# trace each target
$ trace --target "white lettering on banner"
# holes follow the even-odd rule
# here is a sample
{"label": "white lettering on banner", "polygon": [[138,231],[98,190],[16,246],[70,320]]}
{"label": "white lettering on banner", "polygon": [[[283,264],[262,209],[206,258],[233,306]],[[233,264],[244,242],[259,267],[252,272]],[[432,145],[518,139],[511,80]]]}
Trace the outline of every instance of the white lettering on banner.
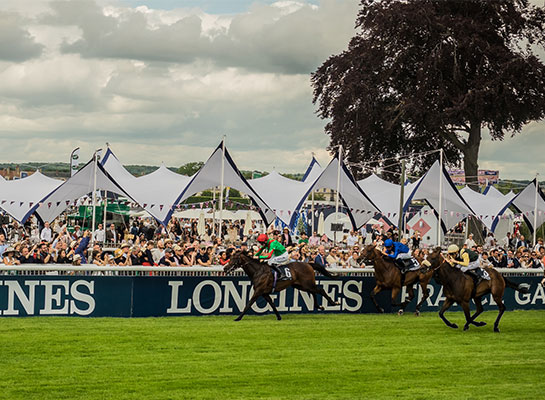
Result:
{"label": "white lettering on banner", "polygon": [[183,285],[183,281],[169,281],[168,283],[171,288],[171,305],[167,310],[167,314],[180,313],[191,313],[191,299],[188,300],[186,307],[180,308],[178,307],[180,287]]}
{"label": "white lettering on banner", "polygon": [[[434,294],[435,290],[435,288],[433,285],[429,284],[427,287],[427,288],[429,292],[429,296],[426,300],[426,302],[429,307],[433,307],[434,304],[433,303],[432,298]],[[421,297],[419,297],[419,301],[421,301]],[[422,297],[422,294],[421,295]]]}
{"label": "white lettering on banner", "polygon": [[[48,280],[40,282],[44,287],[44,309],[40,310],[41,315],[68,315],[69,300],[66,297],[69,290],[69,281]],[[64,287],[64,291],[60,290]],[[55,302],[55,306],[53,305],[53,301]],[[57,290],[54,290],[55,286]],[[65,298],[63,302],[63,297]]]}
{"label": "white lettering on banner", "polygon": [[542,285],[538,284],[537,287],[536,291],[531,304],[536,304],[536,303],[538,299],[541,300],[541,304],[545,304],[545,294],[544,289]]}
{"label": "white lettering on banner", "polygon": [[[363,304],[363,298],[361,294],[363,286],[363,282],[361,281],[350,280],[345,282],[343,290],[344,298],[342,300],[343,309],[352,312],[356,312],[360,310]],[[349,306],[347,299],[356,301],[356,304],[353,306]],[[354,285],[357,289],[357,291],[351,291],[350,288],[351,285]]]}
{"label": "white lettering on banner", "polygon": [[446,297],[443,297],[443,287],[441,286],[435,302],[435,304],[432,304],[436,307],[438,307],[442,301],[446,300]]}
{"label": "white lettering on banner", "polygon": [[297,289],[294,289],[293,300],[293,306],[288,309],[291,311],[301,311],[302,309],[300,305],[299,304],[299,298],[301,297],[305,303],[308,310],[310,311],[314,310],[313,298],[312,297],[309,293],[303,292]]}
{"label": "white lettering on banner", "polygon": [[24,283],[28,288],[28,298],[22,288],[17,281],[13,280],[8,280],[3,283],[8,287],[8,303],[7,308],[4,312],[4,315],[19,315],[19,310],[15,308],[15,297],[16,295],[24,309],[27,315],[34,315],[35,297],[35,289],[39,282],[40,281],[24,281]]}
{"label": "white lettering on banner", "polygon": [[[341,281],[329,281],[325,280],[320,282],[324,290],[335,303],[336,301],[336,296],[335,292],[336,292],[335,288],[338,288],[340,295],[341,291],[342,283]],[[322,304],[327,311],[341,311],[341,306],[339,305],[329,306],[327,300],[322,295]],[[331,291],[329,291],[329,286],[333,287]]]}
{"label": "white lettering on banner", "polygon": [[[205,314],[209,314],[214,312],[219,306],[222,298],[221,294],[221,288],[219,284],[214,281],[210,280],[206,280],[197,284],[193,293],[193,302],[195,309],[201,313]],[[203,288],[208,285],[209,285],[213,288],[214,292],[214,297],[213,295],[214,302],[210,308],[205,308],[201,305],[200,300],[200,295]]]}
{"label": "white lettering on banner", "polygon": [[[268,311],[272,311],[272,309],[269,305],[269,304],[265,302],[265,306],[261,308],[258,304],[258,302],[263,301],[265,300],[261,297],[256,300],[256,302],[252,305],[251,309],[255,312],[260,314]],[[254,288],[252,287],[250,291],[249,295],[250,299],[253,296],[254,292]]]}
{"label": "white lettering on banner", "polygon": [[284,312],[289,310],[289,309],[286,304],[286,290],[284,290],[279,293],[279,300],[278,304],[277,309],[279,312]]}
{"label": "white lettering on banner", "polygon": [[[94,294],[94,281],[77,280],[71,284],[70,292],[73,299],[70,302],[70,314],[75,314],[84,316],[89,315],[94,311],[95,307],[95,300],[92,295]],[[76,301],[87,303],[88,306],[87,309],[81,309],[76,306]],[[78,288],[80,286],[84,286],[89,290],[89,294],[84,293],[79,291]]]}
{"label": "white lettering on banner", "polygon": [[516,291],[515,292],[515,301],[520,305],[525,305],[530,303],[531,299],[531,294],[521,294],[520,292]]}
{"label": "white lettering on banner", "polygon": [[238,281],[237,283],[241,286],[242,290],[240,295],[235,285],[235,281],[222,281],[221,284],[224,288],[223,306],[220,308],[219,312],[224,313],[229,313],[233,311],[229,304],[230,304],[230,298],[232,298],[239,312],[242,312],[247,302],[248,296],[247,298],[248,289],[251,284],[251,281]]}

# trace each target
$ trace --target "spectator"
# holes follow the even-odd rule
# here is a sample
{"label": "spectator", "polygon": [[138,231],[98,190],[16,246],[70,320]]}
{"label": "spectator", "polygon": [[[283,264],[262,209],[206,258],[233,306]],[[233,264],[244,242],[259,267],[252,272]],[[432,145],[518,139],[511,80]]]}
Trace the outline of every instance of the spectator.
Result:
{"label": "spectator", "polygon": [[348,259],[348,267],[351,268],[359,268],[359,266],[360,266],[358,261],[359,259],[359,254],[357,251],[353,250],[351,253],[349,258]]}
{"label": "spectator", "polygon": [[8,266],[19,265],[20,261],[15,257],[15,250],[13,247],[9,247],[4,251],[3,258],[3,264],[7,265]]}
{"label": "spectator", "polygon": [[346,240],[347,247],[350,248],[351,248],[358,243],[358,238],[355,231],[350,231],[350,233]]}
{"label": "spectator", "polygon": [[67,251],[65,249],[61,249],[57,257],[56,262],[56,263],[61,264],[70,264],[71,261],[67,255]]}
{"label": "spectator", "polygon": [[508,232],[507,232],[505,237],[503,238],[501,242],[501,246],[505,249],[511,248],[511,234]]}
{"label": "spectator", "polygon": [[329,266],[334,267],[340,267],[340,259],[338,253],[338,248],[334,247],[330,249],[329,254],[326,259]]}
{"label": "spectator", "polygon": [[87,230],[83,232],[83,236],[82,237],[79,241],[78,246],[74,249],[74,253],[75,255],[79,255],[81,258],[81,263],[86,265],[87,261],[86,256],[85,257],[85,252],[89,244],[90,238],[90,231]]}
{"label": "spectator", "polygon": [[323,267],[327,267],[329,265],[325,254],[325,247],[322,245],[318,247],[318,253],[313,261],[317,264]]}
{"label": "spectator", "polygon": [[506,264],[507,268],[520,268],[520,264],[519,260],[515,257],[512,250],[508,250],[507,253],[506,260]]}
{"label": "spectator", "polygon": [[518,249],[522,247],[527,248],[528,248],[528,243],[525,239],[524,235],[520,235],[520,236],[516,243],[515,248],[516,249]]}
{"label": "spectator", "polygon": [[225,251],[221,251],[219,257],[219,265],[223,266],[229,263],[230,260],[227,257],[227,252]]}
{"label": "spectator", "polygon": [[31,249],[30,250],[28,246],[25,245],[21,247],[21,253],[19,257],[19,260],[21,264],[32,263],[36,263],[36,261],[33,254],[37,246],[35,246]]}
{"label": "spectator", "polygon": [[283,246],[287,248],[293,246],[293,241],[288,228],[284,228],[282,233],[278,240]]}
{"label": "spectator", "polygon": [[46,221],[44,224],[44,228],[42,230],[40,234],[40,240],[50,243],[52,240],[52,233],[49,222]]}
{"label": "spectator", "polygon": [[319,245],[320,241],[320,239],[318,235],[317,236],[317,232],[313,232],[312,236],[309,239],[309,246],[311,247],[315,247]]}
{"label": "spectator", "polygon": [[6,237],[5,233],[0,233],[0,257],[2,257],[4,252],[8,247],[7,240],[6,242]]}
{"label": "spectator", "polygon": [[493,248],[495,245],[495,238],[493,233],[491,232],[489,232],[485,240],[484,247],[484,248],[489,249]]}
{"label": "spectator", "polygon": [[196,261],[198,265],[203,266],[210,266],[212,261],[207,251],[207,249],[205,245],[201,245],[199,253],[196,256]]}
{"label": "spectator", "polygon": [[130,257],[129,255],[130,261],[130,265],[143,265],[142,258],[142,254],[141,250],[139,246],[135,245],[130,250]]}
{"label": "spectator", "polygon": [[472,249],[475,245],[476,247],[476,243],[473,239],[473,235],[474,234],[470,233],[464,244],[466,245],[468,249]]}
{"label": "spectator", "polygon": [[102,244],[104,243],[105,236],[105,232],[102,224],[98,224],[98,227],[93,234],[94,242]]}
{"label": "spectator", "polygon": [[159,266],[176,266],[176,261],[174,258],[173,254],[173,250],[169,248],[168,248],[164,250],[164,255],[159,261]]}
{"label": "spectator", "polygon": [[115,224],[112,223],[110,226],[110,229],[106,231],[106,241],[109,243],[113,243],[113,244],[117,243],[117,237],[118,237],[116,229]]}
{"label": "spectator", "polygon": [[192,266],[196,264],[196,258],[197,252],[195,248],[193,247],[189,247],[184,253],[183,261],[183,265],[188,266]]}
{"label": "spectator", "polygon": [[37,253],[35,250],[35,256],[34,254],[35,262],[41,264],[46,264],[50,262],[51,260],[51,254],[49,251],[48,244],[44,242],[43,242],[38,246]]}
{"label": "spectator", "polygon": [[420,247],[421,240],[420,233],[419,231],[415,231],[412,236],[411,239],[412,247],[413,251],[415,249],[419,249]]}

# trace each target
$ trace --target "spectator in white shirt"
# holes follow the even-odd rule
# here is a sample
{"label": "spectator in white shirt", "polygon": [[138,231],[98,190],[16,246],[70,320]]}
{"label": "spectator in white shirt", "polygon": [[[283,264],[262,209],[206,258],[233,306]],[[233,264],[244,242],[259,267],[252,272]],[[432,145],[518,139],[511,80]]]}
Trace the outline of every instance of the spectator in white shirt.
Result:
{"label": "spectator in white shirt", "polygon": [[93,235],[94,237],[94,242],[100,243],[104,243],[105,233],[104,229],[102,224],[99,224]]}
{"label": "spectator in white shirt", "polygon": [[50,227],[49,222],[46,221],[40,235],[40,239],[49,243],[52,241],[52,232]]}
{"label": "spectator in white shirt", "polygon": [[346,242],[348,247],[351,248],[357,243],[358,243],[358,238],[355,232],[353,231],[351,231],[349,236],[347,237]]}
{"label": "spectator in white shirt", "polygon": [[473,239],[473,234],[470,233],[468,237],[468,239],[466,239],[465,244],[466,245],[468,249],[472,249],[475,245],[476,247],[476,243]]}

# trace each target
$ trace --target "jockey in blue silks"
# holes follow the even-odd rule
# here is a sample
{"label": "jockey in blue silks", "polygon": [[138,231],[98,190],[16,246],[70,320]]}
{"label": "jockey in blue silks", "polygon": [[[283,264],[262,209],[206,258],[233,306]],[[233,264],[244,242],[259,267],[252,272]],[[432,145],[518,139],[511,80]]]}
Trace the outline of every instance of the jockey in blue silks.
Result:
{"label": "jockey in blue silks", "polygon": [[402,243],[394,241],[390,239],[386,239],[384,243],[384,247],[383,254],[393,259],[394,259],[394,264],[400,269],[401,273],[405,273],[407,269],[412,266],[412,258],[408,246]]}

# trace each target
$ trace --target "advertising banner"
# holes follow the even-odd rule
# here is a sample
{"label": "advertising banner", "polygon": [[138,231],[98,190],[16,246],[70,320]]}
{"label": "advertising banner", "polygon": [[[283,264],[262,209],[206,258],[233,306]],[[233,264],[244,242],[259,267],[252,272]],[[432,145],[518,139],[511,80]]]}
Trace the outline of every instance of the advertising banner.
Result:
{"label": "advertising banner", "polygon": [[[0,276],[0,316],[50,316],[109,317],[137,317],[203,315],[235,315],[240,313],[253,293],[250,281],[243,277],[147,277],[75,276]],[[377,311],[368,295],[376,283],[373,277],[341,277],[333,279],[321,279],[319,283],[331,297],[341,304],[329,307],[322,297],[318,296],[319,301],[325,308],[325,313],[372,313]],[[508,310],[521,309],[545,309],[545,292],[538,277],[511,277],[511,281],[530,283],[530,294],[521,294],[507,288],[503,297]],[[271,296],[280,313],[306,313],[315,312],[312,295],[290,288]],[[422,311],[438,311],[443,300],[442,288],[435,283],[428,286],[430,296],[422,307]],[[378,294],[377,299],[386,312],[395,312],[390,303],[391,291]],[[272,312],[264,300],[259,299],[248,314],[262,314]],[[484,298],[485,309],[497,309],[490,295]],[[415,303],[414,299],[405,311],[414,311]],[[421,289],[417,287],[417,300],[421,299]],[[460,309],[456,305],[453,310]]]}

